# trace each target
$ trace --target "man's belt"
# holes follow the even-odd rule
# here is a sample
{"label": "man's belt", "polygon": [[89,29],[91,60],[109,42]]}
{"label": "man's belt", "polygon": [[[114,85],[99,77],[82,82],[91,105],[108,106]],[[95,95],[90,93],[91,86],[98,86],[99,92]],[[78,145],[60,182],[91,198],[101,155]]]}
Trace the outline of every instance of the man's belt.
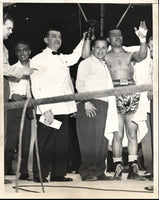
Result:
{"label": "man's belt", "polygon": [[113,85],[116,86],[120,86],[133,85],[135,84],[135,81],[132,79],[127,79],[123,78],[121,79],[113,80]]}

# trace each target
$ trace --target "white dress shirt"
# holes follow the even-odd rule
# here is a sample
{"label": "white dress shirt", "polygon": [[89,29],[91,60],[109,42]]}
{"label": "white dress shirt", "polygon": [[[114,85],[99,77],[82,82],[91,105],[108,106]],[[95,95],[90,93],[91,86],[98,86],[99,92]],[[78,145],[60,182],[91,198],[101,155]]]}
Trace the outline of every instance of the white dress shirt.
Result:
{"label": "white dress shirt", "polygon": [[[104,62],[102,62],[99,60],[93,55],[90,56],[90,57],[82,61],[79,65],[77,73],[76,87],[79,93],[80,92],[87,92],[104,90],[113,88],[113,85],[111,77],[108,69]],[[108,101],[108,98],[106,97],[103,97],[99,98],[95,98],[101,100]]]}
{"label": "white dress shirt", "polygon": [[[44,52],[39,53],[39,54],[32,58],[31,66],[38,69],[31,75],[32,89],[33,95],[35,99],[45,98],[59,96],[63,95],[72,94],[74,93],[74,90],[70,75],[69,67],[68,66],[74,65],[78,61],[81,56],[83,45],[83,39],[74,50],[73,53],[69,54],[65,54],[55,55],[52,54],[52,49],[48,48],[48,47],[42,51]],[[68,114],[76,112],[76,105],[75,101],[70,101],[68,102],[55,103],[49,104],[39,105],[37,110],[37,114],[42,114],[46,111],[51,109],[55,116],[56,115],[64,114]]]}
{"label": "white dress shirt", "polygon": [[[10,90],[10,100],[13,93],[14,94],[24,95],[28,97],[30,97],[29,90],[30,92],[30,84],[28,80],[26,79],[21,79],[19,80],[15,80],[13,81],[9,80]],[[11,66],[16,67],[17,71],[19,69],[20,71],[23,67],[24,69],[24,67],[21,63],[19,60],[18,62]]]}
{"label": "white dress shirt", "polygon": [[[76,84],[76,89],[77,87],[78,92],[87,92],[105,90],[109,89],[113,89],[113,83],[111,78],[110,73],[107,67],[104,63],[100,61],[93,55],[90,56],[90,57],[86,59],[81,62],[78,68]],[[108,109],[106,121],[105,133],[105,137],[109,136],[110,135],[111,136],[110,132],[111,133],[118,131],[118,120],[116,102],[115,96],[108,96],[110,97],[106,97],[94,98],[100,100],[107,101],[108,103]]]}

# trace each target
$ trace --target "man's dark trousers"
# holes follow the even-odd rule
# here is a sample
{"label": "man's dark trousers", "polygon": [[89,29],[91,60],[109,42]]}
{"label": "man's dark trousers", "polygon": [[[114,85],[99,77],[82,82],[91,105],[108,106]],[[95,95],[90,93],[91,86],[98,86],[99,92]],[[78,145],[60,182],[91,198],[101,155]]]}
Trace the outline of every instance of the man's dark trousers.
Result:
{"label": "man's dark trousers", "polygon": [[[14,109],[8,110],[7,119],[7,132],[6,136],[5,153],[5,174],[9,173],[11,169],[13,157],[15,152],[15,150],[17,150],[19,139],[19,134],[21,121],[22,113],[23,109],[21,108],[17,109]],[[28,161],[28,157],[30,144],[31,132],[31,119],[28,118],[27,113],[25,117],[23,132],[22,137],[22,158],[20,170],[21,173],[26,174],[28,173],[27,165]]]}
{"label": "man's dark trousers", "polygon": [[[62,122],[62,124],[59,130],[46,126],[40,122],[39,121],[40,116],[38,115],[37,114],[37,119],[38,123],[37,132],[38,145],[40,161],[41,168],[42,178],[47,178],[50,171],[52,177],[57,176],[65,176],[67,171],[68,141],[68,115],[55,115],[54,118]],[[35,150],[34,152],[34,168],[33,166],[34,172],[34,178],[39,177],[38,172],[37,163],[35,154]]]}
{"label": "man's dark trousers", "polygon": [[103,175],[105,171],[106,167],[106,166],[105,162],[107,157],[108,151],[108,141],[104,136],[105,127],[107,114],[108,104],[107,102],[100,100],[96,100],[94,99],[89,101],[97,108],[96,112],[96,116],[91,118],[87,117],[86,114],[84,107],[84,105],[81,101],[78,105],[77,120],[77,131],[79,142],[81,154],[81,165],[79,171],[79,173],[82,179],[86,178],[90,176],[96,176],[98,177]]}

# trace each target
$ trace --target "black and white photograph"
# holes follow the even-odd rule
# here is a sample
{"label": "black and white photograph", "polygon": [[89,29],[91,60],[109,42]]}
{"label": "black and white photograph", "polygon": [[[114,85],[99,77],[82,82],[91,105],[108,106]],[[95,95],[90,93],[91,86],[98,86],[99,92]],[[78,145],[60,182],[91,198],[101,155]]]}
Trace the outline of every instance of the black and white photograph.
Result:
{"label": "black and white photograph", "polygon": [[32,198],[91,199],[158,199],[159,178],[158,171],[158,57],[158,0],[109,1],[52,1],[7,1],[3,0],[0,2],[1,46],[0,76],[1,106],[0,118],[1,123],[0,136],[0,198],[13,198],[28,199]]}

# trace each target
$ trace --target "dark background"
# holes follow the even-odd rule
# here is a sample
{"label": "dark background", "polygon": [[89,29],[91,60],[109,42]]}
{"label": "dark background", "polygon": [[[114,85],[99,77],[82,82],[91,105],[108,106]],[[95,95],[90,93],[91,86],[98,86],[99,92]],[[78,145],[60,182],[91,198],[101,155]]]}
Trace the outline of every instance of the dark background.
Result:
{"label": "dark background", "polygon": [[[46,29],[51,26],[54,27],[59,27],[62,31],[63,44],[62,45],[61,52],[66,53],[70,53],[73,49],[78,43],[82,37],[82,33],[87,29],[86,23],[77,3],[17,3],[6,7],[4,7],[4,12],[12,16],[14,20],[14,26],[13,33],[5,43],[9,50],[10,56],[10,63],[13,64],[17,61],[17,59],[14,53],[14,47],[15,43],[21,40],[28,41],[31,46],[32,52],[31,57],[42,51],[45,47],[43,40],[43,35]],[[139,41],[134,32],[134,27],[139,27],[140,20],[145,20],[148,30],[148,39],[152,34],[152,4],[132,4],[130,8],[124,18],[119,27],[122,30],[124,38],[124,45],[128,46],[133,45],[138,45]],[[115,27],[119,21],[129,4],[104,4],[104,36],[110,27]],[[89,19],[95,19],[100,23],[101,4],[94,4],[91,3],[87,4],[80,4],[88,20]]]}

